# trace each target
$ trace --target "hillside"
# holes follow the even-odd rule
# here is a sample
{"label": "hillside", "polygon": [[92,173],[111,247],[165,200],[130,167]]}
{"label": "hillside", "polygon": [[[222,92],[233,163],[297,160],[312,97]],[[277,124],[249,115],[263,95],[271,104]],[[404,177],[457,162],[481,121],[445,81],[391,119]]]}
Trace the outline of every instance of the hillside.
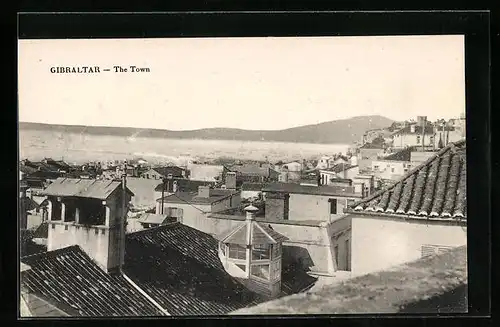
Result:
{"label": "hillside", "polygon": [[143,129],[127,127],[111,127],[45,124],[24,122],[19,122],[19,129],[27,131],[32,130],[71,133],[94,135],[120,136],[127,137],[147,137],[189,139],[233,140],[246,141],[264,141],[318,143],[349,144],[359,140],[365,131],[372,129],[389,127],[393,121],[389,118],[378,116],[362,116],[310,125],[301,126],[282,130],[270,131],[248,130],[225,128],[213,128],[185,131],[175,131],[155,129]]}

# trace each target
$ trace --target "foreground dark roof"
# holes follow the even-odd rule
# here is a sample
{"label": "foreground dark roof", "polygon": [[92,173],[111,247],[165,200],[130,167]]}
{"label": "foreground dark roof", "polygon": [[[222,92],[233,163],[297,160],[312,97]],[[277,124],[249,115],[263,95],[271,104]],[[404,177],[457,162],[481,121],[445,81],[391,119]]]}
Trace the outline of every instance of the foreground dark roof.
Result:
{"label": "foreground dark roof", "polygon": [[466,187],[466,141],[460,141],[446,147],[412,170],[399,181],[393,185],[376,193],[371,196],[356,203],[349,207],[345,212],[360,212],[409,215],[418,216],[441,217],[445,218],[454,217],[466,218],[467,214]]}
{"label": "foreground dark roof", "polygon": [[134,233],[127,235],[126,246],[125,271],[132,280],[165,309],[172,315],[223,315],[240,308],[257,303],[257,295],[249,291],[240,283],[225,271],[217,254],[218,242],[210,235],[179,223],[175,223]]}
{"label": "foreground dark roof", "polygon": [[[121,187],[121,182],[117,181],[88,179],[59,178],[48,186],[41,194],[55,196],[65,196],[90,198],[105,200],[117,189]],[[134,195],[127,187],[127,191],[133,196]]]}
{"label": "foreground dark roof", "polygon": [[101,270],[87,254],[77,246],[71,246],[65,248],[21,258],[21,262],[30,266],[32,268],[21,273],[21,284],[30,293],[44,297],[58,307],[70,306],[81,316],[149,316],[162,315],[162,313],[134,288],[121,275],[110,275]]}
{"label": "foreground dark roof", "polygon": [[360,197],[360,195],[354,193],[354,187],[332,186],[316,186],[302,185],[291,183],[271,183],[262,189],[263,192],[292,193],[297,194],[322,195],[327,196],[339,196]]}

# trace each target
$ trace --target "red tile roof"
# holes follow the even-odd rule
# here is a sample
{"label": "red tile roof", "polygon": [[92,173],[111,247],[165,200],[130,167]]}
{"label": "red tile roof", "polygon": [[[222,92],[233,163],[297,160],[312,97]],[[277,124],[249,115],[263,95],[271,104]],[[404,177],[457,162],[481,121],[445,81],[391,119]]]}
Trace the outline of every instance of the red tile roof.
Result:
{"label": "red tile roof", "polygon": [[129,277],[150,296],[172,315],[223,315],[240,308],[255,304],[258,298],[256,294],[248,290],[224,270],[217,253],[218,242],[210,235],[179,223],[176,223],[149,229],[127,235],[125,265],[124,269]]}
{"label": "red tile roof", "polygon": [[101,270],[87,254],[77,246],[71,246],[65,248],[21,258],[21,262],[30,266],[30,269],[21,273],[21,283],[29,292],[48,299],[57,306],[61,304],[71,306],[80,316],[149,316],[162,315],[162,313],[134,288],[121,275],[110,275]]}
{"label": "red tile roof", "polygon": [[446,147],[412,170],[396,183],[385,189],[375,193],[371,196],[356,203],[349,207],[345,212],[359,212],[376,213],[388,215],[402,215],[436,217],[446,218],[451,217],[459,217],[465,219],[467,215],[466,186],[466,141],[460,141]]}

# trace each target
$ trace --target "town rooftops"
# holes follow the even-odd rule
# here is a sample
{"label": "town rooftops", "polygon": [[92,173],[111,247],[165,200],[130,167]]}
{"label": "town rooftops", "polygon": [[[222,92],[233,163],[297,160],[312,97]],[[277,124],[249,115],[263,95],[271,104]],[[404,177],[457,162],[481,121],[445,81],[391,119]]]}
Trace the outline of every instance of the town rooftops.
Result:
{"label": "town rooftops", "polygon": [[[423,130],[422,126],[418,125],[415,124],[415,128],[413,132],[411,130],[411,125],[407,125],[407,126],[394,132],[393,132],[392,136],[404,134],[422,134]],[[434,134],[434,129],[432,125],[428,124],[427,124],[425,128],[425,134],[430,135]]]}
{"label": "town rooftops", "polygon": [[173,177],[181,177],[182,175],[182,171],[186,170],[182,168],[177,166],[166,166],[162,167],[156,167],[150,168],[155,171],[159,174],[166,177],[167,176],[171,173]]}
{"label": "town rooftops", "polygon": [[467,215],[466,186],[466,143],[463,139],[444,148],[418,166],[414,168],[393,185],[375,193],[371,196],[356,203],[347,208],[345,212],[355,213],[359,212],[380,215],[397,215],[445,218],[457,217],[465,220]]}
{"label": "town rooftops", "polygon": [[[172,192],[173,186],[176,182],[178,192],[179,191],[186,192],[197,191],[199,186],[214,186],[216,182],[191,180],[182,178],[173,178],[167,182],[165,188],[165,192]],[[163,187],[163,183],[160,183],[155,189],[156,192],[161,192]]]}
{"label": "town rooftops", "polygon": [[285,193],[300,194],[318,195],[331,196],[340,196],[357,197],[361,197],[361,195],[355,193],[353,187],[333,186],[316,186],[302,185],[291,183],[271,183],[262,189],[263,192]]}
{"label": "town rooftops", "polygon": [[[253,220],[250,225],[251,227],[250,234],[251,244],[274,244],[283,242],[288,240],[288,238],[277,232],[268,226],[259,223]],[[245,222],[238,226],[228,231],[226,231],[215,237],[220,241],[224,243],[229,243],[233,244],[246,245],[247,241],[248,224]]]}
{"label": "town rooftops", "polygon": [[[166,203],[175,203],[198,204],[212,204],[227,198],[237,193],[237,192],[229,190],[215,189],[210,189],[208,197],[199,196],[198,192],[177,192],[164,197],[163,200]],[[161,202],[161,197],[155,201]]]}
{"label": "town rooftops", "polygon": [[339,173],[358,167],[357,165],[352,165],[348,163],[339,163],[330,168],[322,169],[321,170],[321,171]]}
{"label": "town rooftops", "polygon": [[163,308],[172,315],[224,315],[238,308],[258,303],[256,294],[248,290],[239,282],[225,271],[218,255],[218,242],[210,235],[195,229],[179,223],[174,223],[133,233],[127,235],[126,244],[125,271],[131,279]]}
{"label": "town rooftops", "polygon": [[375,143],[366,143],[359,148],[361,149],[380,149],[380,150],[384,149],[384,145],[383,144]]}
{"label": "town rooftops", "polygon": [[409,147],[389,155],[385,157],[380,159],[380,160],[397,161],[410,161],[411,159],[411,152],[416,150],[413,148],[415,147]]}
{"label": "town rooftops", "polygon": [[97,266],[95,262],[78,246],[72,246],[21,258],[21,262],[30,266],[32,268],[21,273],[21,284],[30,293],[45,298],[58,308],[71,307],[72,315],[87,316],[148,316],[163,315],[160,311],[153,305],[138,291],[127,282],[123,276],[107,274]]}
{"label": "town rooftops", "polygon": [[268,177],[270,174],[271,168],[267,167],[261,167],[257,165],[234,165],[236,166],[231,166],[231,170],[247,176],[259,176]]}
{"label": "town rooftops", "polygon": [[[40,193],[44,195],[64,197],[74,197],[91,198],[105,200],[117,189],[121,187],[121,182],[117,181],[104,180],[82,179],[62,178],[58,178],[44,190]],[[133,196],[134,194],[127,188],[128,193]]]}

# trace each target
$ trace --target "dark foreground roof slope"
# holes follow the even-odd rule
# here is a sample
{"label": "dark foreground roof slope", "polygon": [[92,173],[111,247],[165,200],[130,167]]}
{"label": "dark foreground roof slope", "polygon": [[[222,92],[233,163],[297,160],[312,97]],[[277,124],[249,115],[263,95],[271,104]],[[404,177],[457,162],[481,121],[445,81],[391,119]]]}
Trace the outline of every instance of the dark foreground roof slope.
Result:
{"label": "dark foreground roof slope", "polygon": [[81,316],[157,316],[163,314],[121,276],[107,274],[102,270],[77,246],[71,246],[65,248],[21,258],[22,263],[29,265],[32,268],[21,273],[21,284],[28,292],[46,299],[57,307],[69,306]]}
{"label": "dark foreground roof slope", "polygon": [[125,270],[128,276],[140,287],[166,310],[172,315],[224,315],[234,310],[258,303],[256,295],[248,290],[234,278],[225,272],[217,253],[218,243],[212,236],[179,223],[175,223],[134,233],[127,234],[126,247]]}
{"label": "dark foreground roof slope", "polygon": [[399,181],[390,187],[376,193],[369,197],[350,206],[345,212],[377,212],[387,214],[395,214],[449,218],[458,217],[465,219],[467,215],[466,186],[466,141],[459,141],[446,147],[408,173]]}

